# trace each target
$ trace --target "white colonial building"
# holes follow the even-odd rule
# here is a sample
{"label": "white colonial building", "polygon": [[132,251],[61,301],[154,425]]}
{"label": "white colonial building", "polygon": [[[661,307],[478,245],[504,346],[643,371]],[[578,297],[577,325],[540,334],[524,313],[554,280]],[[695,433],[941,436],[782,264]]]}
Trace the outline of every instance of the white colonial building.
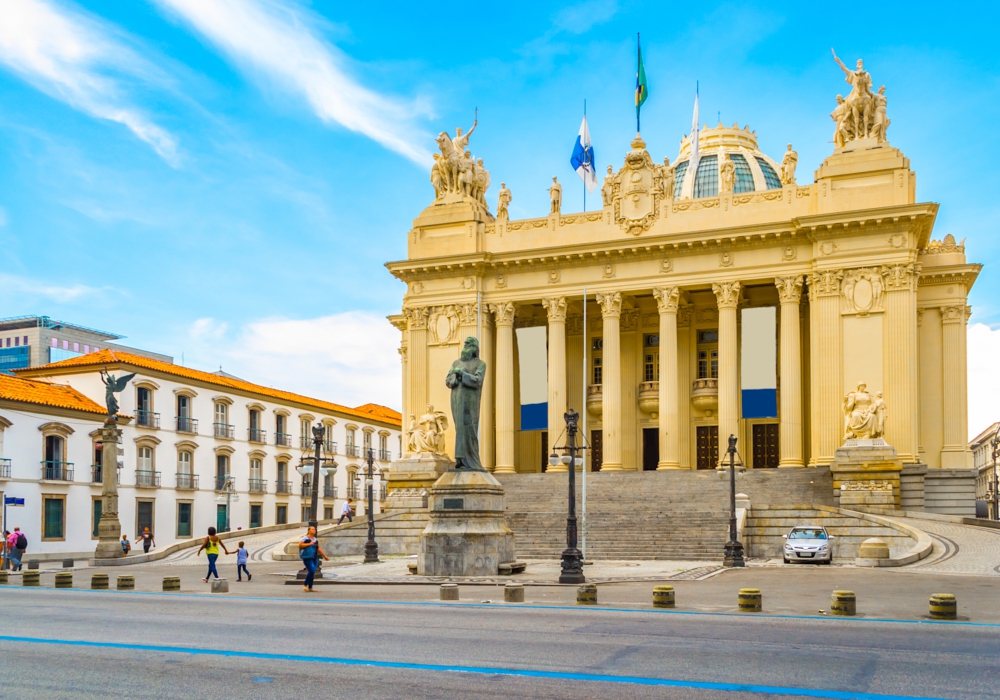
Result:
{"label": "white colonial building", "polygon": [[[136,375],[120,397],[119,520],[131,540],[148,525],[159,547],[204,534],[209,525],[222,529],[228,518],[231,529],[298,523],[308,519],[310,490],[296,469],[302,456],[314,452],[313,425],[325,426],[324,457],[334,459],[339,467],[321,482],[318,516],[327,520],[337,517],[345,498],[361,500],[365,490],[358,479],[367,450],[373,450],[378,470],[387,469],[400,450],[400,413],[372,403],[352,408],[258,385],[226,375],[200,371],[143,356],[107,349],[55,363],[17,371],[18,376],[0,375],[0,488],[5,496],[25,498],[24,509],[8,509],[5,530],[18,524],[29,538],[29,554],[92,554],[96,543],[101,500],[101,426],[106,412],[100,371]],[[381,480],[376,477],[376,499],[380,499]]]}

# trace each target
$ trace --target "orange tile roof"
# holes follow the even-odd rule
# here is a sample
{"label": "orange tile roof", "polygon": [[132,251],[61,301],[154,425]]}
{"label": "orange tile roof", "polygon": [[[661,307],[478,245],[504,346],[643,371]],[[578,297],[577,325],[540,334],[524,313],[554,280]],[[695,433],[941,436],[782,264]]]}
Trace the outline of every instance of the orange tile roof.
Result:
{"label": "orange tile roof", "polygon": [[106,409],[70,386],[52,383],[47,381],[27,379],[0,373],[0,399],[82,411],[106,416]]}
{"label": "orange tile roof", "polygon": [[238,390],[282,401],[294,402],[325,411],[354,416],[365,419],[378,421],[401,427],[401,415],[391,409],[371,404],[353,408],[259,385],[235,378],[193,369],[117,350],[105,349],[91,353],[34,368],[15,370],[18,374],[44,376],[48,371],[81,368],[102,369],[109,365],[126,365],[132,368],[152,370],[179,377],[196,380],[228,389]]}

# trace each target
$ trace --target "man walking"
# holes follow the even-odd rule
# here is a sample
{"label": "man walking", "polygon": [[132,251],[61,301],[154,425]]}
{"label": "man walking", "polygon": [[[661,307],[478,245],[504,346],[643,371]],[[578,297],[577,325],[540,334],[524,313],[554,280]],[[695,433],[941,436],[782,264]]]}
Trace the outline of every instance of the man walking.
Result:
{"label": "man walking", "polygon": [[343,521],[346,516],[349,522],[353,522],[353,511],[350,504],[351,502],[349,497],[343,505],[340,518],[338,521],[337,525],[340,525]]}
{"label": "man walking", "polygon": [[15,526],[13,534],[15,541],[15,551],[14,558],[16,561],[16,569],[13,570],[21,571],[24,554],[28,545],[27,537],[21,532],[19,527]]}

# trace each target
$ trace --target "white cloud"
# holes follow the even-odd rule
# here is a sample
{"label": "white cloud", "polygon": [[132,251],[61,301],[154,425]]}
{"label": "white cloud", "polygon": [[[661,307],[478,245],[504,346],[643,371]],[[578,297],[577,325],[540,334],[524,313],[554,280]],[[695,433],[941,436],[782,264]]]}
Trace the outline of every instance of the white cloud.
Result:
{"label": "white cloud", "polygon": [[428,137],[412,126],[412,114],[421,110],[419,102],[408,104],[363,87],[346,69],[348,58],[334,46],[320,37],[317,27],[323,22],[297,3],[277,0],[155,0],[161,5],[175,12],[215,44],[234,61],[255,75],[269,78],[284,88],[301,93],[321,120],[335,122],[350,130],[360,133],[420,164],[430,164],[429,151],[416,145],[427,141]]}
{"label": "white cloud", "polygon": [[[1000,362],[1000,329],[992,329],[983,323],[975,323],[970,326],[967,333],[968,401],[969,438],[974,437],[1000,419]],[[946,362],[954,359],[945,357]]]}
{"label": "white cloud", "polygon": [[184,355],[214,370],[220,365],[225,372],[255,383],[353,407],[372,402],[399,409],[401,405],[401,367],[398,353],[399,333],[384,317],[365,312],[347,312],[313,319],[297,320],[278,318],[264,319],[250,323],[232,334],[227,334],[227,325],[210,318],[199,319],[192,324],[189,333],[195,347]]}
{"label": "white cloud", "polygon": [[28,278],[12,275],[0,274],[0,287],[9,293],[15,292],[59,302],[71,302],[86,297],[100,294],[107,290],[79,284],[68,286],[62,286]]}
{"label": "white cloud", "polygon": [[171,134],[151,121],[123,95],[125,80],[138,79],[144,82],[160,79],[158,71],[124,42],[121,35],[112,28],[84,14],[40,0],[0,1],[0,61],[37,88],[93,116],[122,124],[150,146],[171,165],[178,165],[177,141]]}
{"label": "white cloud", "polygon": [[589,0],[579,4],[563,8],[553,17],[553,23],[556,29],[575,34],[581,34],[585,33],[595,26],[611,19],[618,12],[618,4],[616,0]]}

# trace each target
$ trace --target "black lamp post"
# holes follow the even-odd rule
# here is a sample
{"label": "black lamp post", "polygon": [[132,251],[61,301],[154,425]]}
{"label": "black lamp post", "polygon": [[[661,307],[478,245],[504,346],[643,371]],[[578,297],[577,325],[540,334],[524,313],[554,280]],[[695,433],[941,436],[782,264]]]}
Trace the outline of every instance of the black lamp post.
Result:
{"label": "black lamp post", "polygon": [[737,451],[736,447],[737,439],[734,435],[729,435],[727,453],[729,458],[730,478],[730,516],[729,539],[725,546],[724,561],[724,566],[731,567],[745,567],[745,563],[742,543],[738,540],[735,495],[736,495],[735,472]]}
{"label": "black lamp post", "polygon": [[999,426],[991,440],[993,467],[993,486],[992,490],[993,500],[993,519],[1000,520],[1000,490],[998,482],[998,478],[997,463],[1000,456],[1000,428]]}
{"label": "black lamp post", "polygon": [[[334,459],[321,457],[322,448],[326,435],[326,430],[323,425],[317,424],[312,427],[314,446],[314,457],[303,457],[297,469],[302,476],[310,475],[311,481],[311,495],[310,514],[308,526],[316,528],[318,539],[318,507],[320,475],[328,471],[336,474],[337,464]],[[305,568],[298,573],[298,578],[305,578]],[[318,559],[317,572],[320,567]]]}
{"label": "black lamp post", "polygon": [[[568,512],[566,532],[567,545],[561,556],[561,573],[559,579],[560,583],[580,584],[586,581],[583,571],[583,557],[578,547],[578,538],[575,493],[575,472],[577,467],[583,465],[583,458],[576,455],[585,448],[576,446],[579,416],[572,408],[564,416],[566,424],[567,445],[560,447],[553,446],[553,452],[549,459],[550,466],[557,466],[560,462],[568,466]],[[556,454],[557,450],[565,452],[561,457]]]}
{"label": "black lamp post", "polygon": [[366,457],[367,469],[365,483],[367,491],[368,538],[364,548],[365,557],[363,563],[379,563],[378,552],[378,546],[375,540],[375,527],[373,507],[373,490],[374,484],[373,475],[378,472],[375,469],[374,449],[370,448]]}

